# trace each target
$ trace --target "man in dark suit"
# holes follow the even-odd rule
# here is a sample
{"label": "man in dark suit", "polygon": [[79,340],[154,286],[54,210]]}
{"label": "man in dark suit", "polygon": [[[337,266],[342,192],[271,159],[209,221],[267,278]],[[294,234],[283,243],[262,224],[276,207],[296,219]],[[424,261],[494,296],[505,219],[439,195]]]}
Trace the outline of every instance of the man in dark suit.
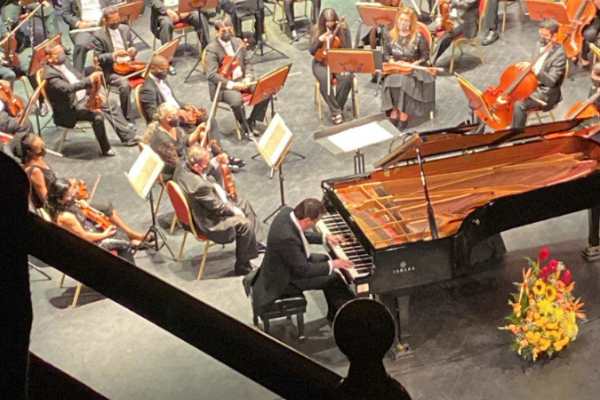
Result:
{"label": "man in dark suit", "polygon": [[131,93],[131,87],[128,79],[123,79],[123,75],[117,74],[114,69],[114,65],[117,60],[121,60],[127,62],[135,58],[137,51],[134,46],[131,31],[129,26],[121,23],[118,9],[112,5],[104,9],[103,14],[103,21],[106,26],[93,33],[92,41],[94,48],[94,54],[98,59],[104,73],[107,84],[118,88],[120,100],[121,108],[125,117],[130,123],[130,129],[135,130],[135,124],[132,123],[130,95]]}
{"label": "man in dark suit", "polygon": [[[102,10],[111,4],[121,2],[118,0],[85,0],[85,6],[82,6],[82,0],[64,0],[62,19],[69,25],[70,30],[81,29],[85,29],[99,26],[102,18]],[[87,54],[89,50],[92,50],[92,45],[93,31],[87,31],[70,34],[71,39],[74,45],[73,54],[73,64],[76,70],[83,73]]]}
{"label": "man in dark suit", "polygon": [[73,128],[77,121],[91,121],[94,133],[100,145],[102,154],[107,157],[115,155],[108,140],[104,123],[105,117],[110,122],[121,141],[127,146],[135,146],[141,139],[135,133],[128,128],[128,124],[115,102],[111,101],[105,101],[99,110],[93,112],[86,109],[86,104],[88,96],[86,90],[91,88],[94,82],[101,82],[102,72],[94,72],[87,78],[77,71],[67,58],[61,45],[46,47],[46,64],[43,71],[43,78],[47,81],[46,90],[48,97],[53,109],[53,120],[57,127]]}
{"label": "man in dark suit", "polygon": [[[453,20],[454,24],[453,30],[449,32],[445,32],[436,42],[437,46],[432,55],[432,64],[435,64],[437,60],[445,51],[451,45],[453,40],[463,34],[467,38],[472,38],[476,36],[478,28],[479,4],[480,0],[439,0],[440,5],[448,3],[451,9],[457,9],[457,18]],[[441,19],[436,20],[437,31],[442,30],[441,25]]]}
{"label": "man in dark suit", "polygon": [[[562,44],[557,43],[557,33],[560,25],[553,19],[546,19],[540,24],[539,31],[540,40],[534,51],[533,57],[534,59],[543,53],[533,67],[532,72],[536,75],[538,82],[538,87],[530,97],[523,101],[517,101],[514,106],[513,120],[510,126],[515,129],[522,129],[526,126],[528,111],[535,109],[541,109],[543,111],[551,110],[558,102],[562,100],[561,85],[565,78],[565,74],[567,61],[567,56]],[[526,62],[520,62],[516,66],[521,69],[527,68],[530,63]],[[497,101],[502,102],[501,97]]]}
{"label": "man in dark suit", "polygon": [[206,149],[198,145],[194,145],[188,151],[185,163],[180,163],[176,168],[173,179],[180,185],[186,197],[192,213],[193,221],[196,232],[205,236],[216,243],[224,244],[236,241],[236,255],[235,272],[243,276],[253,270],[249,260],[257,258],[260,251],[264,251],[264,246],[256,239],[261,233],[260,224],[256,215],[249,202],[245,199],[238,196],[236,203],[227,199],[225,192],[215,181],[213,177],[206,174],[210,161],[210,154]]}
{"label": "man in dark suit", "polygon": [[[210,40],[208,20],[205,14],[196,10],[189,12],[178,14],[178,8],[179,0],[151,0],[152,5],[151,16],[151,30],[155,37],[159,39],[163,45],[171,41],[173,37],[173,32],[175,24],[181,22],[186,23],[194,27],[200,41],[202,48],[206,48]],[[175,67],[169,66],[169,74],[176,75]]]}
{"label": "man in dark suit", "polygon": [[230,18],[222,18],[214,22],[217,38],[206,47],[205,54],[205,59],[209,84],[209,95],[213,101],[218,83],[222,83],[219,100],[227,103],[232,109],[238,121],[243,128],[245,136],[250,140],[250,135],[255,132],[256,121],[264,121],[269,102],[268,98],[255,105],[247,121],[242,93],[251,93],[255,87],[249,84],[254,80],[254,71],[247,52],[245,48],[240,49],[236,57],[240,65],[232,71],[232,78],[228,79],[219,73],[219,69],[223,66],[224,60],[228,55],[233,56],[243,44],[242,40],[233,36],[233,26]]}
{"label": "man in dark suit", "polygon": [[343,241],[343,237],[335,235],[329,235],[325,237],[310,231],[326,211],[320,201],[316,199],[305,199],[293,210],[289,207],[284,207],[273,221],[268,235],[266,253],[253,285],[253,304],[258,311],[284,295],[295,295],[306,290],[323,290],[328,305],[327,320],[332,321],[339,308],[346,302],[355,297],[341,276],[334,269],[346,269],[353,266],[352,262],[340,259],[330,260],[328,256],[321,254],[311,254],[309,244],[322,244],[325,240],[333,245],[338,245]]}

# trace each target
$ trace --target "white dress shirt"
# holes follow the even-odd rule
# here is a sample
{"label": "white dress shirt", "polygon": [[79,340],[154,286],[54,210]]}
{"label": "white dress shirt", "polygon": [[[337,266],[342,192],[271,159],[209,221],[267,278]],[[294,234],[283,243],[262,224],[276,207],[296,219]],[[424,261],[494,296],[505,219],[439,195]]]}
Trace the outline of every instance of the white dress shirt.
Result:
{"label": "white dress shirt", "polygon": [[[304,232],[301,227],[298,220],[295,216],[293,210],[290,214],[290,217],[292,221],[298,230],[304,246],[307,259],[309,259],[311,255],[310,247],[308,242],[305,236]],[[328,261],[330,271],[328,272],[331,274],[333,270],[333,265],[331,260]],[[323,236],[323,241],[325,244],[325,236]]]}
{"label": "white dress shirt", "polygon": [[[234,81],[238,79],[243,76],[243,72],[241,66],[239,66],[233,70],[232,75],[232,80],[227,82],[226,89],[230,90],[233,89]],[[223,47],[225,51],[228,56],[234,56],[235,52],[232,45],[231,41],[224,41],[219,38],[216,38]]]}
{"label": "white dress shirt", "polygon": [[[547,52],[543,54],[534,65],[532,69],[532,70],[536,76],[538,75],[541,70],[542,67],[549,54],[549,52]],[[545,46],[540,49],[540,52],[544,50]]]}
{"label": "white dress shirt", "polygon": [[[63,63],[63,65],[52,65],[52,67],[59,71],[67,80],[70,84],[74,84],[80,81],[79,80]],[[79,103],[81,101],[85,98],[86,94],[86,91],[87,90],[83,89],[76,92],[76,96]]]}
{"label": "white dress shirt", "polygon": [[103,11],[98,0],[81,0],[82,14],[81,21],[91,24],[93,26],[99,26],[102,16]]}
{"label": "white dress shirt", "polygon": [[157,78],[152,74],[150,72],[149,77],[155,81],[161,94],[165,100],[166,103],[180,110],[180,106],[175,99],[172,92],[168,86],[164,81]]}
{"label": "white dress shirt", "polygon": [[[109,28],[107,30],[110,36],[114,51],[122,50],[126,50],[123,38],[118,28],[113,30]],[[114,61],[123,63],[131,61],[131,59],[128,55],[124,57],[116,57]]]}

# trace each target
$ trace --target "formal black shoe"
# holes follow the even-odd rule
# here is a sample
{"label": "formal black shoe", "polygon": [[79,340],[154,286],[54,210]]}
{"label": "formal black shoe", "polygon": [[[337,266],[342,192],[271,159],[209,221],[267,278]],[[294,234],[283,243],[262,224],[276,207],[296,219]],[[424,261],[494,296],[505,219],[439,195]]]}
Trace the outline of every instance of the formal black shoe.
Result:
{"label": "formal black shoe", "polygon": [[171,75],[176,75],[177,73],[175,67],[172,65],[170,65],[168,69],[168,74]]}
{"label": "formal black shoe", "polygon": [[408,120],[402,121],[401,119],[398,123],[397,127],[399,130],[403,130],[407,128],[408,124]]}
{"label": "formal black shoe", "polygon": [[231,156],[229,156],[228,162],[230,165],[234,165],[240,167],[238,168],[242,168],[247,165],[246,164],[244,160]]}
{"label": "formal black shoe", "polygon": [[492,30],[490,30],[482,42],[482,45],[486,46],[490,45],[494,43],[499,39],[499,35],[496,31]]}
{"label": "formal black shoe", "polygon": [[238,173],[240,171],[240,167],[236,165],[228,164],[228,166],[231,172],[234,173]]}
{"label": "formal black shoe", "polygon": [[107,157],[112,157],[116,155],[114,151],[111,149],[107,150],[107,151],[102,153],[102,156]]}
{"label": "formal black shoe", "polygon": [[379,73],[374,73],[376,74],[373,74],[370,82],[373,83],[377,83],[379,81],[379,77],[380,77]]}
{"label": "formal black shoe", "polygon": [[257,250],[259,254],[265,253],[267,248],[266,243],[262,242],[263,241],[258,241],[257,244]]}
{"label": "formal black shoe", "polygon": [[252,265],[248,262],[238,262],[236,261],[234,268],[235,272],[239,275],[246,275],[252,271],[253,269]]}
{"label": "formal black shoe", "polygon": [[129,130],[133,132],[137,132],[137,127],[135,123],[131,122],[129,122],[128,125]]}
{"label": "formal black shoe", "polygon": [[44,117],[47,116],[49,111],[47,106],[45,102],[41,102],[38,107],[38,114],[40,117]]}
{"label": "formal black shoe", "polygon": [[131,139],[122,144],[127,147],[131,147],[136,145],[143,140],[141,136],[135,136]]}
{"label": "formal black shoe", "polygon": [[64,52],[67,56],[71,55],[72,51],[73,50],[69,47],[63,47]]}

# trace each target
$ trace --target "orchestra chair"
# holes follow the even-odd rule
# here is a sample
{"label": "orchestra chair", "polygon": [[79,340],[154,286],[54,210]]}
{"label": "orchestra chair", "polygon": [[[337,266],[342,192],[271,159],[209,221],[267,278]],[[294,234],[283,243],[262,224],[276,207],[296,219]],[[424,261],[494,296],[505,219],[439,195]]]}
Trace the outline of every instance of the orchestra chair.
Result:
{"label": "orchestra chair", "polygon": [[[88,129],[93,129],[91,122],[87,121],[78,121],[73,128],[61,127],[57,126],[57,128],[62,128],[63,132],[62,136],[57,152],[62,153],[62,149],[67,135],[69,131],[74,130],[78,130],[84,132]],[[41,69],[36,72],[36,81],[40,87],[44,81],[43,76],[43,69]],[[47,94],[46,90],[44,85],[41,91],[44,97],[47,101],[47,104],[50,110],[53,112],[52,105]],[[99,151],[101,154],[101,148],[99,143],[95,140],[98,146]]]}
{"label": "orchestra chair", "polygon": [[270,334],[270,320],[286,317],[287,320],[291,320],[291,317],[295,315],[298,329],[298,340],[305,340],[304,325],[304,313],[306,312],[307,302],[305,296],[301,293],[297,295],[285,296],[276,300],[268,305],[262,310],[256,310],[253,299],[252,286],[244,287],[252,305],[253,313],[253,322],[256,327],[259,327],[259,318],[263,323],[263,327],[266,334]]}
{"label": "orchestra chair", "polygon": [[[359,92],[359,88],[357,79],[356,74],[352,81],[352,86],[350,94],[352,103],[353,114],[354,118],[358,118],[360,114],[358,96]],[[315,78],[315,84],[314,101],[318,108],[319,119],[322,119],[323,115],[322,108],[322,98],[320,92],[320,82]],[[334,77],[332,84],[332,89],[335,94],[335,86],[337,82]]]}
{"label": "orchestra chair", "polygon": [[472,46],[476,48],[479,58],[482,64],[486,63],[483,57],[482,51],[476,39],[479,35],[481,31],[482,22],[487,8],[488,0],[480,0],[479,7],[478,29],[476,34],[473,38],[469,39],[462,35],[459,36],[453,40],[452,45],[452,49],[450,66],[449,71],[452,74],[454,70],[455,52],[457,48],[461,51],[461,57],[464,53],[463,49],[466,46]]}
{"label": "orchestra chair", "polygon": [[[528,121],[531,118],[536,118],[540,124],[543,123],[543,118],[549,118],[552,122],[556,121],[553,111],[557,107],[560,102],[560,100],[553,108],[547,111],[542,110],[543,107],[540,104],[540,107],[536,109],[530,110],[527,117]],[[566,80],[569,72],[569,60],[567,60],[565,71],[563,78],[560,84],[561,88]]]}
{"label": "orchestra chair", "polygon": [[[283,30],[283,28],[287,23],[287,19],[285,14],[284,1],[282,0],[274,0],[273,3],[274,4],[272,16],[272,21],[278,24],[281,30]],[[308,6],[309,0],[294,0],[294,7],[298,3],[304,2],[304,14],[300,16],[296,15],[294,21],[297,21],[305,19],[309,19],[308,12]],[[281,18],[277,20],[276,19],[277,6],[281,11]]]}
{"label": "orchestra chair", "polygon": [[[195,33],[194,27],[188,23],[182,22],[174,23],[174,27],[173,34],[180,34],[180,36],[184,36],[184,42],[185,48],[187,48],[188,38],[188,33]],[[202,45],[196,34],[198,54],[201,54]],[[153,47],[152,45],[153,53],[156,49],[157,37],[153,35]]]}
{"label": "orchestra chair", "polygon": [[508,7],[515,4],[518,4],[520,9],[520,19],[521,21],[525,21],[525,13],[524,11],[520,0],[498,0],[504,3],[504,11],[502,21],[502,30],[500,31],[504,32],[505,31],[505,27],[507,16]]}
{"label": "orchestra chair", "polygon": [[184,230],[184,234],[181,247],[177,258],[177,262],[181,260],[182,255],[188,233],[191,233],[197,241],[205,243],[205,247],[201,263],[198,274],[197,279],[201,280],[205,266],[209,248],[216,244],[204,236],[197,233],[195,229],[189,205],[185,196],[179,185],[173,181],[169,181],[167,185],[167,191],[172,204],[175,210],[176,216]]}

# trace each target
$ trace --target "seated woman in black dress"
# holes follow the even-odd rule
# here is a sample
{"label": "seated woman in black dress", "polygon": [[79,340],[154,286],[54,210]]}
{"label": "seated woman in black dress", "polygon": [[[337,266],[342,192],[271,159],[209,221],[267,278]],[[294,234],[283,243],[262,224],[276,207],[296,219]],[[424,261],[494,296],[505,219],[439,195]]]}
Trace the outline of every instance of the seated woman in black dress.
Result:
{"label": "seated woman in black dress", "polygon": [[[320,85],[320,92],[323,98],[329,107],[334,124],[341,124],[343,120],[342,112],[346,101],[350,92],[353,78],[353,74],[332,74],[332,76],[328,76],[325,60],[319,61],[314,57],[312,65],[313,73]],[[337,31],[336,36],[340,42],[339,48],[352,48],[352,41],[350,33],[345,23],[340,21],[334,9],[328,8],[322,11],[317,24],[312,25],[309,52],[314,56],[322,49],[327,49],[327,41],[331,42],[335,40],[333,34],[336,30],[338,24],[341,24]],[[335,96],[333,89],[329,94],[327,79],[331,79],[335,77],[337,81],[336,91]]]}
{"label": "seated woman in black dress", "polygon": [[[405,74],[394,73],[385,77],[382,101],[382,110],[389,114],[391,122],[401,130],[407,127],[409,116],[426,116],[435,109],[435,79],[432,75],[435,71],[430,72],[423,70],[412,69],[411,73]],[[405,7],[400,9],[396,15],[394,27],[389,33],[389,37],[384,48],[384,61],[391,63],[406,64],[421,66],[427,66],[429,62],[429,44],[427,40],[417,29],[417,17],[413,10]]]}
{"label": "seated woman in black dress", "polygon": [[111,225],[105,229],[100,229],[84,215],[80,208],[76,204],[77,190],[76,186],[64,179],[57,179],[50,185],[47,202],[48,210],[53,221],[63,228],[89,241],[97,244],[106,250],[111,251],[117,251],[118,255],[131,263],[135,264],[131,244],[125,232],[118,229],[113,225]]}
{"label": "seated woman in black dress", "polygon": [[[45,144],[42,138],[36,134],[28,133],[22,137],[17,155],[21,158],[21,162],[31,184],[31,190],[30,199],[32,204],[35,208],[39,208],[43,207],[48,195],[48,191],[51,184],[57,180],[55,172],[45,161]],[[144,233],[135,231],[123,222],[110,200],[100,194],[96,193],[93,197],[90,206],[100,211],[107,216],[114,225],[122,229],[132,241],[136,244],[144,238]],[[71,177],[70,181],[75,185],[77,181]]]}

